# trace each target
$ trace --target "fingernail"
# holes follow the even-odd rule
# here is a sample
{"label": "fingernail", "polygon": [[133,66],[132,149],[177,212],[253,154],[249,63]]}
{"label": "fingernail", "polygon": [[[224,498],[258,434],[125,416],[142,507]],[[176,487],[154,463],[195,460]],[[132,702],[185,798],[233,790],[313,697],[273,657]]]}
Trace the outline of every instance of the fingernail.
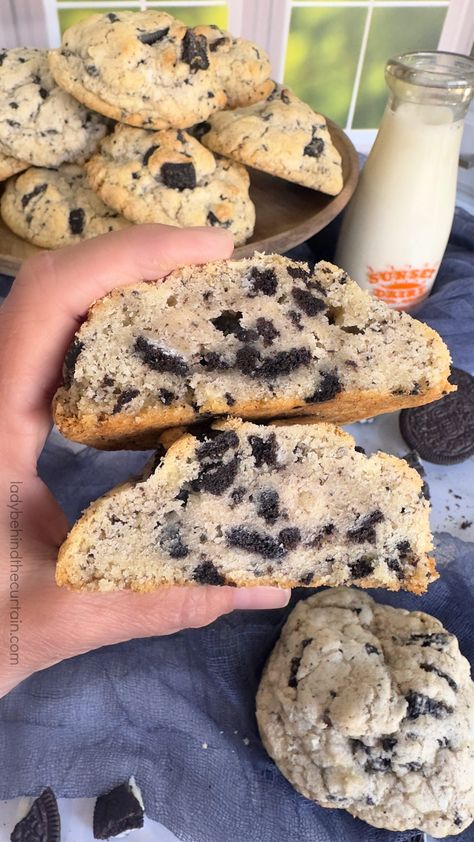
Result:
{"label": "fingernail", "polygon": [[239,588],[234,593],[234,608],[243,610],[258,609],[280,608],[287,605],[291,595],[291,590],[277,588],[275,587],[251,587],[247,588]]}

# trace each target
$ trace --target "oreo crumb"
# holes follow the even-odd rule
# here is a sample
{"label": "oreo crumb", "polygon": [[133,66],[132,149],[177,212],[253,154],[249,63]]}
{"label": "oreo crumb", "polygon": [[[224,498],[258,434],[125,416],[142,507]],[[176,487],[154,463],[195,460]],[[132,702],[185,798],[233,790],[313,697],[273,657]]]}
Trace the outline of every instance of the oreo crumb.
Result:
{"label": "oreo crumb", "polygon": [[135,340],[134,350],[141,358],[143,363],[151,369],[162,373],[165,372],[184,376],[188,371],[188,366],[183,358],[155,344],[144,336],[140,336]]}
{"label": "oreo crumb", "polygon": [[158,396],[160,402],[167,406],[171,405],[177,396],[171,391],[165,388],[159,389]]}
{"label": "oreo crumb", "polygon": [[71,233],[75,235],[79,235],[83,232],[85,223],[85,211],[81,208],[77,208],[71,210],[69,214],[68,221],[69,226]]}
{"label": "oreo crumb", "polygon": [[146,151],[143,156],[142,162],[144,166],[147,166],[150,158],[157,149],[159,148],[158,145],[151,145]]}
{"label": "oreo crumb", "polygon": [[406,717],[409,719],[416,719],[420,716],[425,715],[430,715],[437,719],[443,719],[448,715],[453,713],[453,708],[440,701],[435,700],[423,694],[411,691],[405,696],[408,706]]}
{"label": "oreo crumb", "polygon": [[190,29],[187,29],[182,42],[181,60],[189,65],[191,72],[195,72],[208,69],[209,65],[209,60],[207,52],[208,42],[204,35],[197,35]]}
{"label": "oreo crumb", "polygon": [[276,490],[272,489],[266,489],[261,492],[258,499],[257,514],[264,519],[267,524],[274,524],[280,516],[279,500],[279,496]]}
{"label": "oreo crumb", "polygon": [[305,399],[305,403],[313,403],[324,402],[332,399],[343,390],[337,371],[324,371],[321,376],[321,381],[319,385],[311,396]]}
{"label": "oreo crumb", "polygon": [[177,190],[181,192],[187,189],[194,189],[196,186],[196,172],[193,164],[191,162],[187,163],[163,163],[160,171],[163,182],[166,186]]}
{"label": "oreo crumb", "polygon": [[308,316],[314,316],[327,309],[327,306],[323,299],[313,295],[309,290],[295,287],[291,291],[292,297],[298,307]]}
{"label": "oreo crumb", "polygon": [[136,397],[140,394],[139,390],[135,388],[131,388],[123,391],[119,396],[112,410],[112,414],[116,414],[120,412],[124,406],[132,401]]}
{"label": "oreo crumb", "polygon": [[138,35],[138,40],[142,43],[146,45],[151,46],[165,38],[169,31],[169,27],[167,27],[162,29],[151,32],[146,32]]}
{"label": "oreo crumb", "polygon": [[206,441],[197,448],[196,455],[200,462],[207,458],[212,458],[214,459],[222,457],[230,448],[238,447],[239,441],[237,434],[233,431],[219,432],[218,435],[210,441]]}
{"label": "oreo crumb", "polygon": [[293,657],[291,660],[290,670],[290,674],[288,682],[288,686],[292,688],[296,688],[298,683],[297,674],[301,660],[301,657]]}
{"label": "oreo crumb", "polygon": [[257,295],[258,291],[267,296],[273,296],[276,292],[278,284],[276,273],[272,269],[260,270],[253,266],[249,278],[251,282],[252,291],[249,295]]}
{"label": "oreo crumb", "polygon": [[243,526],[237,526],[227,530],[226,535],[228,546],[235,547],[262,556],[263,558],[274,559],[280,558],[286,554],[286,550],[279,542],[270,535],[253,530],[248,529]]}
{"label": "oreo crumb", "polygon": [[219,586],[226,584],[226,579],[218,570],[211,560],[206,560],[197,566],[193,571],[192,578],[201,584]]}
{"label": "oreo crumb", "polygon": [[347,536],[348,540],[354,543],[362,543],[366,542],[371,543],[375,543],[376,539],[376,534],[375,525],[385,519],[383,514],[380,510],[376,510],[369,515],[357,526],[347,532]]}
{"label": "oreo crumb", "polygon": [[84,343],[75,337],[66,352],[63,367],[63,383],[66,388],[69,388],[72,384],[74,378],[75,368],[78,358],[84,347]]}
{"label": "oreo crumb", "polygon": [[163,528],[160,540],[160,546],[171,558],[178,559],[184,558],[188,556],[189,550],[183,541],[179,525],[175,524],[172,524]]}
{"label": "oreo crumb", "polygon": [[349,564],[351,575],[353,579],[360,579],[364,578],[368,576],[373,572],[374,568],[374,562],[370,559],[364,556],[354,562]]}
{"label": "oreo crumb", "polygon": [[278,452],[276,438],[275,434],[273,432],[268,438],[264,439],[262,437],[255,435],[250,435],[248,439],[255,462],[256,467],[259,468],[263,465],[273,466],[276,465]]}
{"label": "oreo crumb", "polygon": [[436,667],[432,664],[426,663],[421,663],[420,668],[426,672],[430,672],[434,673],[447,682],[451,689],[455,692],[457,692],[458,688],[457,684],[452,677],[447,674]]}
{"label": "oreo crumb", "polygon": [[220,496],[233,484],[238,472],[238,457],[234,456],[229,462],[220,464],[212,463],[203,467],[198,476],[192,483],[193,490],[204,491],[216,496]]}
{"label": "oreo crumb", "polygon": [[33,198],[45,192],[47,188],[47,184],[41,184],[35,186],[33,190],[29,193],[23,195],[21,201],[22,208],[25,208]]}
{"label": "oreo crumb", "polygon": [[287,266],[287,273],[294,279],[302,279],[306,280],[310,275],[309,270],[304,266],[300,264],[296,266]]}
{"label": "oreo crumb", "polygon": [[296,527],[288,527],[281,530],[278,535],[278,540],[283,546],[286,550],[292,550],[297,547],[301,540],[301,534],[300,530]]}
{"label": "oreo crumb", "polygon": [[262,337],[264,348],[272,345],[274,340],[280,335],[279,331],[276,329],[273,322],[263,317],[259,317],[256,322],[256,328],[258,335]]}

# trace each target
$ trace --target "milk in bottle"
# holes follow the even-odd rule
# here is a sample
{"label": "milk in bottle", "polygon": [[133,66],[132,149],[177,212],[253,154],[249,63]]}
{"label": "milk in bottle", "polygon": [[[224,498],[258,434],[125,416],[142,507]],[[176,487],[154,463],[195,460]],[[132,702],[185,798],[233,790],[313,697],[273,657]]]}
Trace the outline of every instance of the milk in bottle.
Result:
{"label": "milk in bottle", "polygon": [[345,214],[336,254],[336,263],[342,267],[362,286],[394,308],[411,310],[426,297],[434,281],[448,240],[454,212],[459,153],[463,130],[464,117],[473,92],[474,80],[474,61],[466,57],[443,53],[420,53],[401,56],[388,62],[385,75],[392,92],[374,146],[362,171],[358,186]]}

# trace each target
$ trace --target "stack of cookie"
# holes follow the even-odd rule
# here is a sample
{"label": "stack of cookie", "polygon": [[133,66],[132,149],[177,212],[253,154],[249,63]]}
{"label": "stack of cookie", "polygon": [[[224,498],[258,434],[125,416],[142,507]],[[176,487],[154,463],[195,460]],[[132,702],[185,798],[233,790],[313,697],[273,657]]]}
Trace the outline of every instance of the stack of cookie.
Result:
{"label": "stack of cookie", "polygon": [[91,16],[66,31],[59,50],[14,49],[0,53],[0,179],[9,179],[0,204],[5,223],[19,236],[40,247],[55,248],[134,223],[157,222],[180,226],[210,225],[230,230],[238,246],[253,236],[256,210],[249,196],[248,165],[333,196],[342,190],[341,159],[333,144],[324,118],[272,80],[268,56],[249,41],[234,37],[214,26],[188,27],[163,11],[123,12]]}

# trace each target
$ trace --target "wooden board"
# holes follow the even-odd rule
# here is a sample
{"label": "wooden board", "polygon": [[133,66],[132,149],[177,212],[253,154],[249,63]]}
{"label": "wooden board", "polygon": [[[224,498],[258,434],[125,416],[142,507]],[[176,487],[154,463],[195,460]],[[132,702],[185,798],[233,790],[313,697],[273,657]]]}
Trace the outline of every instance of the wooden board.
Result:
{"label": "wooden board", "polygon": [[[256,206],[256,225],[254,235],[248,243],[235,249],[234,257],[250,256],[255,250],[282,253],[308,239],[329,224],[347,204],[355,189],[359,169],[357,153],[349,139],[339,127],[328,121],[332,139],[342,158],[344,186],[340,194],[332,197],[250,168],[251,183],[250,194]],[[15,275],[24,259],[41,250],[15,235],[0,219],[0,273]]]}

